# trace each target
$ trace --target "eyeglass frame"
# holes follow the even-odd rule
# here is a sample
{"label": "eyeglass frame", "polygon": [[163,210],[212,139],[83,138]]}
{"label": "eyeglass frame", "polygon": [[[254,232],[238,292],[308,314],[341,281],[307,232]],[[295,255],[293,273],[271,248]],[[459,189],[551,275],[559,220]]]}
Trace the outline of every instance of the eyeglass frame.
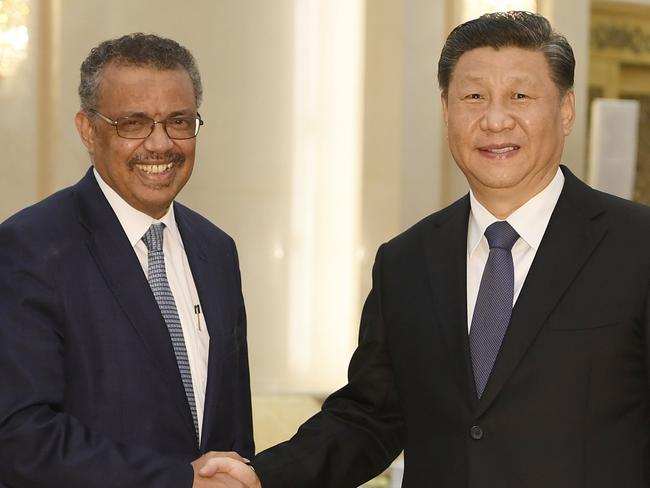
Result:
{"label": "eyeglass frame", "polygon": [[[141,118],[150,120],[152,123],[150,127],[150,131],[148,135],[143,137],[126,137],[119,132],[118,128],[118,124],[120,120],[128,119],[133,117],[126,116],[113,119],[101,113],[95,109],[88,109],[87,113],[99,116],[104,121],[115,128],[118,137],[131,140],[145,140],[152,134],[155,129],[156,124],[162,124],[165,133],[171,140],[187,140],[197,138],[201,126],[205,124],[199,113],[195,116],[189,117],[171,117],[158,121],[150,117],[144,116],[137,116]],[[193,119],[199,123],[195,125],[195,133],[193,136],[180,138],[171,136],[167,130],[167,123],[174,120],[174,118]]]}

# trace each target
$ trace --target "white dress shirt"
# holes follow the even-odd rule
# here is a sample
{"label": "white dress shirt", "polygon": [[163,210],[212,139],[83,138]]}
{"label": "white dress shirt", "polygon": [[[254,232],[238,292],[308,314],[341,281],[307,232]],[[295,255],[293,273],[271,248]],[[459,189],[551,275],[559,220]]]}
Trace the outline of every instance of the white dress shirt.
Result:
{"label": "white dress shirt", "polygon": [[[564,184],[564,177],[559,167],[553,180],[539,193],[511,214],[506,220],[520,236],[512,248],[512,254],[514,266],[514,286],[513,307],[518,297],[541,241]],[[485,207],[480,204],[470,190],[470,197],[471,209],[469,218],[467,244],[467,305],[468,329],[470,329],[481,280],[489,253],[489,245],[484,233],[487,227],[499,219],[491,214]]]}
{"label": "white dress shirt", "polygon": [[201,433],[205,399],[209,345],[209,335],[202,316],[195,313],[195,305],[200,306],[198,294],[174,215],[173,203],[169,208],[168,212],[158,221],[132,207],[104,181],[95,169],[94,175],[103,193],[114,211],[136,254],[146,276],[148,276],[148,250],[142,238],[152,224],[160,222],[165,224],[163,235],[163,248],[167,277],[176,305],[181,323],[190,366],[198,419],[199,437]]}

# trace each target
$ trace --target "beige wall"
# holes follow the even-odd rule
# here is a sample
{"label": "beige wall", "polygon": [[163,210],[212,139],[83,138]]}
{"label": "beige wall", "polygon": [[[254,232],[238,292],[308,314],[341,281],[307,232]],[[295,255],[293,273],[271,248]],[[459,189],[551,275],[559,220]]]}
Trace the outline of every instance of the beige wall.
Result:
{"label": "beige wall", "polygon": [[[90,47],[107,38],[134,31],[153,32],[175,38],[193,50],[201,68],[206,91],[201,111],[206,123],[199,137],[197,164],[193,178],[178,199],[200,211],[235,237],[238,245],[249,317],[253,386],[258,391],[313,391],[321,395],[344,382],[347,362],[355,341],[360,306],[370,286],[370,267],[378,245],[440,206],[439,107],[435,77],[435,61],[443,34],[443,9],[438,2],[419,0],[369,2],[358,25],[349,25],[349,2],[341,2],[338,14],[334,2],[318,3],[316,43],[322,66],[318,68],[316,136],[314,142],[321,154],[313,182],[299,180],[310,174],[295,165],[297,138],[296,95],[304,85],[296,86],[296,66],[300,66],[296,1],[194,1],[194,9],[170,0],[115,1],[108,4],[99,0],[46,0],[34,4],[34,22],[32,41],[42,32],[50,40],[39,49],[33,43],[31,56],[16,78],[3,86],[28,119],[43,121],[41,129],[23,124],[20,133],[5,138],[21,142],[13,147],[24,163],[5,180],[8,190],[2,201],[3,217],[38,198],[37,175],[47,175],[43,195],[76,182],[89,164],[74,127],[73,117],[78,107],[78,68]],[[335,43],[355,29],[359,30],[360,57],[367,46],[368,57],[357,60],[359,72],[357,92],[359,125],[355,158],[340,163],[335,150],[346,138],[336,128],[356,116],[334,97],[354,93],[354,87],[337,87],[350,69],[341,65],[351,47]],[[304,350],[296,356],[296,336],[305,336]],[[302,204],[312,206],[312,214],[295,214]],[[311,200],[304,190],[311,184],[319,196]],[[292,356],[303,363],[298,369],[291,366]],[[20,179],[26,180],[20,191],[15,190]],[[40,97],[33,97],[42,79]]]}
{"label": "beige wall", "polygon": [[576,120],[572,133],[566,142],[562,160],[578,177],[583,177],[586,171],[587,155],[588,74],[589,70],[589,23],[591,8],[591,0],[538,0],[540,7],[539,11],[549,18],[555,29],[566,36],[573,49],[576,60],[575,77],[574,83],[576,98]]}
{"label": "beige wall", "polygon": [[250,323],[250,343],[254,385],[265,389],[269,377],[286,377],[283,361],[276,358],[286,358],[286,306],[287,270],[283,263],[273,259],[273,244],[288,232],[291,152],[292,54],[292,1],[278,0],[271,2],[209,1],[193,2],[194,8],[189,8],[187,3],[167,0],[117,1],[107,3],[102,0],[65,0],[60,11],[61,52],[60,89],[57,98],[62,116],[57,129],[52,188],[65,186],[77,180],[89,164],[72,123],[72,116],[78,108],[76,89],[78,82],[78,67],[90,48],[102,40],[135,31],[152,32],[178,40],[194,53],[200,66],[204,83],[204,100],[200,110],[206,122],[198,139],[197,163],[191,181],[180,195],[179,200],[196,209],[232,235],[237,240]]}
{"label": "beige wall", "polygon": [[367,2],[364,116],[362,217],[361,221],[363,257],[361,275],[360,299],[364,299],[371,286],[371,269],[377,247],[383,242],[409,227],[428,214],[441,207],[445,184],[442,163],[439,155],[444,144],[440,104],[436,78],[437,60],[445,35],[445,3],[426,0],[373,0]]}
{"label": "beige wall", "polygon": [[[327,134],[318,143],[336,145],[336,117],[347,122],[359,112],[358,143],[350,168],[327,159],[325,151],[317,164],[316,200],[303,200],[314,205],[311,230],[296,225],[296,197],[302,186],[296,164],[296,109],[297,77],[296,8],[298,0],[197,0],[182,3],[175,0],[112,0],[44,0],[32,2],[30,55],[13,78],[0,80],[0,143],[4,150],[4,178],[0,179],[0,220],[39,198],[39,175],[50,175],[40,192],[47,193],[77,181],[89,163],[74,127],[73,116],[77,109],[78,66],[91,46],[106,38],[133,31],[153,32],[178,39],[195,53],[202,70],[206,95],[201,111],[207,123],[201,131],[195,175],[179,199],[198,210],[234,236],[238,244],[249,318],[253,389],[262,392],[308,391],[322,394],[344,381],[346,363],[356,334],[360,304],[370,288],[370,268],[378,245],[466,191],[466,183],[449,157],[444,140],[436,78],[436,61],[448,29],[455,24],[454,2],[422,0],[361,0],[362,20],[356,24],[345,23],[345,4],[337,15],[333,1],[322,3],[319,51],[323,57],[317,98]],[[568,141],[564,158],[580,175],[584,166],[586,77],[588,54],[588,0],[542,0],[541,9],[572,42],[578,61],[576,84],[579,112],[574,133]],[[301,269],[290,261],[296,238],[312,232],[309,260],[314,272],[305,280],[315,284],[309,295],[311,338],[315,359],[309,361],[307,375],[297,384],[292,382],[293,372],[288,362],[292,345],[292,281]],[[339,75],[336,57],[350,54],[334,40],[348,34],[356,28],[361,36],[358,84],[350,74],[345,94],[356,94],[357,109],[347,111],[332,95]],[[343,275],[347,288],[338,285],[330,263],[352,271]],[[341,249],[322,243],[336,235],[350,237]],[[321,352],[313,342],[334,336]],[[326,374],[312,378],[309,372],[321,369]],[[328,293],[333,289],[353,297]]]}
{"label": "beige wall", "polygon": [[[167,0],[115,1],[108,3],[98,0],[47,0],[33,2],[30,55],[14,79],[0,80],[0,94],[3,105],[0,123],[8,128],[0,136],[12,168],[1,182],[0,207],[3,218],[37,199],[39,174],[50,174],[43,195],[76,182],[90,164],[74,128],[73,117],[78,108],[78,67],[90,48],[102,40],[133,31],[153,32],[175,38],[194,52],[202,71],[205,97],[201,112],[206,122],[199,137],[195,174],[178,199],[198,210],[231,234],[238,243],[250,328],[251,367],[255,391],[313,391],[324,394],[344,382],[346,365],[355,342],[359,302],[358,234],[360,211],[350,217],[361,193],[360,125],[363,70],[363,2],[358,2],[357,22],[352,26],[350,1],[311,2],[317,7],[311,18],[319,30],[313,39],[318,58],[313,141],[318,157],[312,174],[314,195],[308,194],[300,165],[296,166],[296,134],[304,128],[296,125],[296,57],[304,43],[297,43],[297,7],[308,3],[289,0],[259,1],[222,0],[185,3]],[[355,32],[358,38],[357,57],[351,59],[351,45],[342,45],[336,40],[352,38]],[[312,352],[295,351],[296,333],[308,332],[304,348]],[[299,277],[305,262],[312,272],[301,279],[311,287],[307,295]],[[50,31],[51,40],[39,49],[38,35]],[[292,356],[304,360],[299,372],[289,364]],[[341,151],[342,143],[351,146],[347,153]],[[44,147],[48,151],[44,158],[38,158]],[[300,213],[308,203],[311,213]]]}
{"label": "beige wall", "polygon": [[37,200],[37,170],[36,165],[38,141],[37,127],[38,123],[38,100],[35,95],[38,91],[37,81],[38,71],[38,55],[34,46],[39,42],[38,29],[38,10],[37,5],[28,19],[28,26],[31,37],[27,59],[20,64],[12,77],[0,79],[0,146],[2,153],[0,164],[3,176],[0,180],[0,222],[19,209]]}
{"label": "beige wall", "polygon": [[[153,32],[178,39],[195,53],[202,71],[206,98],[200,111],[207,122],[200,135],[196,168],[192,180],[179,198],[231,233],[238,243],[249,321],[249,338],[253,388],[257,394],[299,392],[323,395],[343,382],[348,358],[357,330],[359,308],[370,287],[370,269],[378,245],[466,191],[466,182],[449,156],[444,139],[436,77],[437,58],[447,32],[456,22],[455,1],[409,0],[365,0],[362,23],[337,22],[332,0],[322,0],[322,17],[330,19],[319,33],[324,64],[321,68],[318,102],[329,118],[354,116],[356,112],[340,106],[331,98],[340,67],[335,61],[341,46],[329,40],[358,28],[361,36],[358,93],[358,154],[347,171],[324,158],[316,165],[323,177],[315,182],[316,201],[299,194],[300,201],[313,203],[312,230],[296,224],[295,195],[308,186],[297,175],[295,113],[297,52],[295,14],[298,0],[137,0],[33,0],[30,21],[30,54],[13,78],[0,80],[0,145],[3,149],[0,206],[0,221],[45,194],[77,181],[89,164],[74,127],[73,116],[77,109],[78,67],[90,48],[103,39],[134,31]],[[589,0],[540,0],[540,8],[571,41],[577,56],[576,87],[579,114],[574,132],[567,144],[564,158],[579,175],[584,169],[586,138],[586,78],[588,55]],[[288,360],[292,343],[291,283],[301,268],[291,264],[292,247],[312,231],[309,263],[317,269],[302,279],[315,285],[308,300],[316,332],[311,333],[309,371],[296,382]],[[288,437],[299,423],[318,408],[318,400],[258,395],[255,400],[256,436],[260,448]],[[338,234],[350,237],[343,249],[322,244]],[[336,137],[331,120],[324,122],[329,132],[318,140],[329,145]],[[338,286],[330,263],[341,265],[346,287]],[[337,177],[352,181],[343,194],[336,184]],[[346,208],[354,214],[339,227],[336,214],[347,214]],[[322,338],[329,340],[321,349],[312,347]],[[353,74],[345,93],[354,94]],[[345,300],[346,315],[335,314]],[[310,377],[315,369],[328,374]],[[349,295],[327,294],[327,289]]]}

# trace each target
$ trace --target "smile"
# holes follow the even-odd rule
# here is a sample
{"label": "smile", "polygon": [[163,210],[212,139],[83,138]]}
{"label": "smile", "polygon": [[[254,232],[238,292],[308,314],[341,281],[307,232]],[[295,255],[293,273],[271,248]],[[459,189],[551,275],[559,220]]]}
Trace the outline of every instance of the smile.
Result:
{"label": "smile", "polygon": [[135,164],[136,168],[149,174],[157,174],[162,173],[170,169],[174,164],[172,161],[171,163],[154,165],[148,164]]}
{"label": "smile", "polygon": [[505,143],[503,144],[494,144],[478,147],[479,153],[485,158],[496,161],[507,160],[514,157],[519,154],[520,146],[510,143]]}
{"label": "smile", "polygon": [[495,147],[489,147],[481,148],[482,151],[484,151],[495,154],[504,154],[519,149],[519,146],[513,145],[509,145],[511,146]]}

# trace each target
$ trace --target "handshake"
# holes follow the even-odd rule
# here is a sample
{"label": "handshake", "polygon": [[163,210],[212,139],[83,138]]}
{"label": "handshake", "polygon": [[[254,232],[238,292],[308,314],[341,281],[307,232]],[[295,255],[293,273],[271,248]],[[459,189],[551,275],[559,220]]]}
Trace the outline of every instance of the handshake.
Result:
{"label": "handshake", "polygon": [[261,488],[261,483],[253,468],[246,463],[250,462],[234,452],[218,452],[212,451],[205,454],[191,463],[194,471],[194,476],[192,488]]}

